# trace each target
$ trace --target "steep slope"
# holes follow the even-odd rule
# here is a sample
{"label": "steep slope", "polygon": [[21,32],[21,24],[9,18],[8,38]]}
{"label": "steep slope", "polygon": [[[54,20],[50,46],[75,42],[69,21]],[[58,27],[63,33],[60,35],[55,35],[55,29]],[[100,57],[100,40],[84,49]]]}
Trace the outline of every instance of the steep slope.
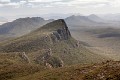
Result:
{"label": "steep slope", "polygon": [[43,18],[37,17],[28,18],[30,17],[27,18],[23,18],[17,19],[12,22],[9,22],[2,25],[0,25],[0,35],[10,36],[14,37],[12,36],[21,36],[27,33],[28,33],[33,30],[37,29],[37,28],[50,22],[54,20],[44,20]]}

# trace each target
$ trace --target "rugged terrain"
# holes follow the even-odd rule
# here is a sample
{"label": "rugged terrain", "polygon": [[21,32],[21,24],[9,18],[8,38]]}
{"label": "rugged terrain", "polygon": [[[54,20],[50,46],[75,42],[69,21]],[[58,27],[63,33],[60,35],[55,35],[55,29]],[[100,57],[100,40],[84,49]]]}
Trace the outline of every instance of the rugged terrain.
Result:
{"label": "rugged terrain", "polygon": [[[48,52],[48,53],[46,52],[46,56],[47,54],[50,55],[48,56],[55,55],[57,57],[61,58],[65,63],[65,64],[80,63],[87,62],[96,62],[97,60],[95,61],[94,60],[94,58],[97,58],[98,60],[99,61],[99,57],[85,48],[82,43],[78,41],[73,38],[72,37],[69,31],[67,26],[64,21],[65,20],[57,20],[55,21],[45,25],[42,27],[24,36],[8,41],[2,42],[0,45],[0,52],[6,53],[13,52],[19,52],[23,53],[24,52],[29,55],[31,54],[40,53],[42,54],[45,51],[49,51]],[[53,52],[52,53],[52,54],[49,53]],[[38,58],[38,55],[37,56]]]}
{"label": "rugged terrain", "polygon": [[[120,76],[119,69],[120,60],[119,53],[119,49],[120,29],[116,28],[106,28],[100,27],[98,26],[99,22],[100,18],[94,15],[91,15],[87,17],[81,16],[72,16],[66,21],[66,20],[61,19],[51,22],[52,20],[45,21],[44,19],[35,17],[36,18],[26,18],[18,19],[12,22],[4,24],[0,27],[1,33],[0,38],[1,36],[0,49],[0,80],[54,80],[119,80],[119,74]],[[82,23],[86,24],[90,23],[90,26],[96,24],[97,26],[96,27],[88,28],[84,28],[81,23],[79,26],[79,22]],[[73,24],[72,23],[71,19],[75,19],[73,20],[76,21],[77,26]],[[97,23],[89,18],[94,17],[94,21],[95,20],[99,19]],[[107,60],[116,60],[118,61],[110,61],[104,62]],[[68,27],[68,25],[70,27],[70,31]],[[68,23],[66,25],[65,21]],[[12,25],[13,26],[8,26],[8,25]],[[19,31],[21,32],[17,32],[17,30]],[[6,37],[3,36],[8,36]]]}
{"label": "rugged terrain", "polygon": [[77,65],[66,67],[54,69],[41,72],[38,72],[32,75],[30,75],[23,77],[15,79],[13,80],[120,80],[120,62],[108,61],[106,62],[97,64],[87,65]]}
{"label": "rugged terrain", "polygon": [[75,40],[76,39],[72,38],[71,34],[64,20],[60,19],[55,21],[54,21],[47,24],[31,32],[30,33],[20,37],[6,41],[1,42],[0,45],[0,55],[1,62],[0,67],[1,65],[0,78],[2,80],[7,79],[11,79],[25,76],[29,74],[33,74],[36,72],[43,70],[55,68],[68,66],[76,64],[88,64],[100,62],[107,60],[108,58],[94,53],[86,48],[87,44],[83,42]]}

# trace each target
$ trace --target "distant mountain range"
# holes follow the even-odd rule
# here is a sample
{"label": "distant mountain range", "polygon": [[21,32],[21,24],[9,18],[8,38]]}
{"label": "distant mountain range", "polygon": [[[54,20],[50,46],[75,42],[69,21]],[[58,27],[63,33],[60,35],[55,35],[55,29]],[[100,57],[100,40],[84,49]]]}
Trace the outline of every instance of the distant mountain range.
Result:
{"label": "distant mountain range", "polygon": [[3,35],[16,36],[20,36],[28,33],[31,32],[31,31],[36,29],[41,26],[45,25],[45,24],[50,22],[54,20],[50,19],[52,20],[45,20],[42,18],[38,17],[34,17],[30,18],[28,17],[26,18],[21,18],[17,19],[12,22],[9,22],[2,25],[0,25],[0,34]]}
{"label": "distant mountain range", "polygon": [[[33,30],[34,30],[40,27],[41,26],[42,26],[50,22],[55,21],[52,19],[46,20],[40,17],[28,17],[26,18],[20,18],[15,20],[11,22],[6,23],[2,25],[0,25],[0,35],[5,35],[13,37],[17,36],[21,36],[30,32]],[[79,16],[81,15],[77,16],[73,15],[68,17],[64,19],[70,29],[77,28],[99,28],[113,26],[115,27],[115,23],[117,27],[118,26],[120,25],[118,22],[109,22],[93,14],[92,15],[86,16]]]}
{"label": "distant mountain range", "polygon": [[[94,21],[98,20],[96,21],[100,21],[101,23],[101,20],[102,19],[103,20],[102,23],[104,20],[107,21],[105,20],[110,21],[120,21],[120,13],[112,14],[94,14],[86,15],[78,13],[70,13],[66,14],[58,13],[51,13],[49,14],[40,14],[26,15],[19,15],[11,16],[7,16],[5,17],[9,20],[8,21],[14,20],[19,18],[30,17],[36,17],[34,16],[43,17],[45,19],[64,19],[72,15],[79,16],[93,17],[92,18],[92,19],[94,22],[93,18],[97,20]],[[101,19],[99,19],[96,18],[102,18]],[[89,19],[91,19],[90,17]]]}
{"label": "distant mountain range", "polygon": [[75,26],[82,26],[87,25],[85,26],[93,24],[95,23],[96,25],[97,23],[89,19],[85,16],[76,16],[72,15],[72,16],[66,18],[65,20],[68,25]]}
{"label": "distant mountain range", "polygon": [[105,22],[105,20],[101,18],[94,14],[90,14],[92,15],[86,16],[91,20],[97,22]]}
{"label": "distant mountain range", "polygon": [[[116,37],[120,37],[120,34],[116,33],[116,34],[109,33],[109,32],[113,32],[113,33],[117,30],[115,29],[109,29],[108,33],[103,34],[102,30],[98,29],[98,27],[104,27],[108,25],[108,24],[100,21],[103,20],[95,15],[85,16],[74,16],[74,15],[68,17],[64,19],[52,20],[54,19],[46,20],[40,17],[35,17],[29,18],[31,17],[17,19],[12,22],[9,22],[4,24],[0,26],[0,38],[5,36],[14,37],[9,40],[5,41],[0,41],[0,80],[95,80],[100,80],[98,79],[108,80],[110,79],[119,80],[119,72],[120,62],[108,61],[113,59],[109,57],[95,52],[90,49],[94,46],[91,46],[85,42],[74,39],[69,29],[70,28],[80,27],[85,28],[83,27],[92,28],[97,28],[99,33],[99,38],[110,38],[116,35]],[[85,29],[86,32],[90,32],[89,31]],[[92,31],[94,35],[94,33],[96,32]],[[79,38],[81,38],[80,35]],[[102,62],[105,61],[107,62]],[[98,63],[100,64],[95,64]]]}
{"label": "distant mountain range", "polygon": [[65,18],[65,20],[68,26],[70,26],[70,28],[76,28],[74,27],[83,28],[87,28],[85,27],[89,28],[100,27],[104,27],[108,25],[108,24],[103,22],[102,19],[95,15],[85,16],[78,16],[72,15],[72,16]]}

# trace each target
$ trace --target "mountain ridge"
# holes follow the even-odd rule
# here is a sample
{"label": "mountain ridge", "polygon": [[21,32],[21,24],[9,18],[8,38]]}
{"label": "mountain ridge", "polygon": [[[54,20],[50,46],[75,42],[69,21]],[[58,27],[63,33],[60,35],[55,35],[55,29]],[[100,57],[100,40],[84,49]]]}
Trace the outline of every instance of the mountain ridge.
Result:
{"label": "mountain ridge", "polygon": [[106,20],[102,19],[96,15],[94,14],[90,14],[92,15],[86,16],[91,20],[97,22],[106,22],[104,21]]}
{"label": "mountain ridge", "polygon": [[101,25],[100,24],[100,23],[92,20],[88,18],[90,17],[86,16],[77,16],[73,15],[68,17],[65,19],[65,20],[68,26],[70,26],[70,28],[75,27],[73,28],[77,27],[82,28],[88,27],[87,28],[91,27],[89,28],[94,27]]}
{"label": "mountain ridge", "polygon": [[[12,40],[8,41],[5,42],[0,44],[0,52],[10,53],[11,52],[18,52],[22,53],[24,52],[30,57],[33,59],[37,59],[38,63],[40,58],[40,61],[42,57],[47,55],[50,57],[48,58],[54,57],[54,59],[58,59],[58,62],[60,59],[60,62],[63,61],[65,65],[75,64],[77,63],[81,63],[85,62],[85,63],[101,61],[105,59],[101,56],[97,57],[99,55],[95,55],[97,54],[91,52],[84,47],[82,43],[78,41],[73,38],[72,37],[68,28],[64,20],[60,19],[49,23],[38,29],[28,34]],[[48,55],[51,51],[52,51],[52,55]],[[97,61],[95,61],[93,60],[97,58]],[[38,60],[38,55],[40,56]],[[30,55],[34,55],[34,57],[32,56]],[[40,54],[38,53],[42,53]],[[46,51],[43,51],[44,50]]]}
{"label": "mountain ridge", "polygon": [[94,53],[86,48],[82,42],[76,40],[72,37],[70,32],[64,20],[63,19],[59,19],[59,20],[54,21],[47,24],[25,35],[8,41],[2,42],[0,44],[0,69],[2,69],[2,71],[0,71],[0,78],[1,80],[8,79],[12,79],[26,76],[30,74],[33,74],[40,71],[47,70],[51,70],[55,68],[64,67],[66,67],[71,65],[82,64],[80,65],[87,64],[96,63],[108,60],[106,58],[106,57]]}
{"label": "mountain ridge", "polygon": [[27,17],[25,18],[20,18],[15,20],[11,22],[10,22],[0,25],[0,35],[6,35],[14,37],[15,36],[21,36],[30,32],[33,30],[34,30],[40,27],[41,26],[46,24],[54,20],[50,19],[51,20],[44,20],[43,18],[39,17],[35,17],[29,18],[31,17]]}

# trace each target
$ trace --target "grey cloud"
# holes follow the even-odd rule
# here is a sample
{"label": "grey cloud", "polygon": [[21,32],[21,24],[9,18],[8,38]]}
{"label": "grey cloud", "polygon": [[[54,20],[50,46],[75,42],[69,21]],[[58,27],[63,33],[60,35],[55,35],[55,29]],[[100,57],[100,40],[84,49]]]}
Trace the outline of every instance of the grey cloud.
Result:
{"label": "grey cloud", "polygon": [[[68,0],[54,1],[56,0],[52,1],[52,0],[48,2],[44,2],[44,1],[48,1],[47,0],[43,0],[43,2],[27,2],[27,0],[11,0],[11,2],[4,3],[0,3],[1,4],[2,4],[5,6],[3,7],[0,6],[0,15],[5,16],[9,15],[7,16],[21,15],[26,15],[39,14],[54,13],[74,13],[72,12],[77,13],[85,14],[94,13],[107,13],[120,12],[120,10],[119,12],[120,8],[115,8],[110,6],[112,6],[112,2],[117,1],[115,0],[107,0],[101,1],[103,0],[99,1],[101,0],[92,0],[94,1],[90,0]],[[14,4],[15,5],[11,4],[11,5],[8,3],[16,3],[16,5]],[[114,5],[119,5],[119,3],[115,3]],[[22,2],[26,1],[26,2],[22,4],[21,1],[24,1]],[[19,8],[15,8],[15,6],[17,7]],[[7,4],[9,5],[6,5]]]}
{"label": "grey cloud", "polygon": [[28,1],[26,0],[11,0],[11,2],[17,2],[24,1]]}
{"label": "grey cloud", "polygon": [[69,2],[74,0],[62,0],[62,2]]}
{"label": "grey cloud", "polygon": [[85,6],[93,6],[91,5],[95,6],[93,5],[99,5],[104,4],[105,5],[109,5],[111,3],[105,2],[93,2],[89,3],[83,3],[78,5]]}
{"label": "grey cloud", "polygon": [[0,4],[5,4],[11,2],[8,0],[0,0]]}

